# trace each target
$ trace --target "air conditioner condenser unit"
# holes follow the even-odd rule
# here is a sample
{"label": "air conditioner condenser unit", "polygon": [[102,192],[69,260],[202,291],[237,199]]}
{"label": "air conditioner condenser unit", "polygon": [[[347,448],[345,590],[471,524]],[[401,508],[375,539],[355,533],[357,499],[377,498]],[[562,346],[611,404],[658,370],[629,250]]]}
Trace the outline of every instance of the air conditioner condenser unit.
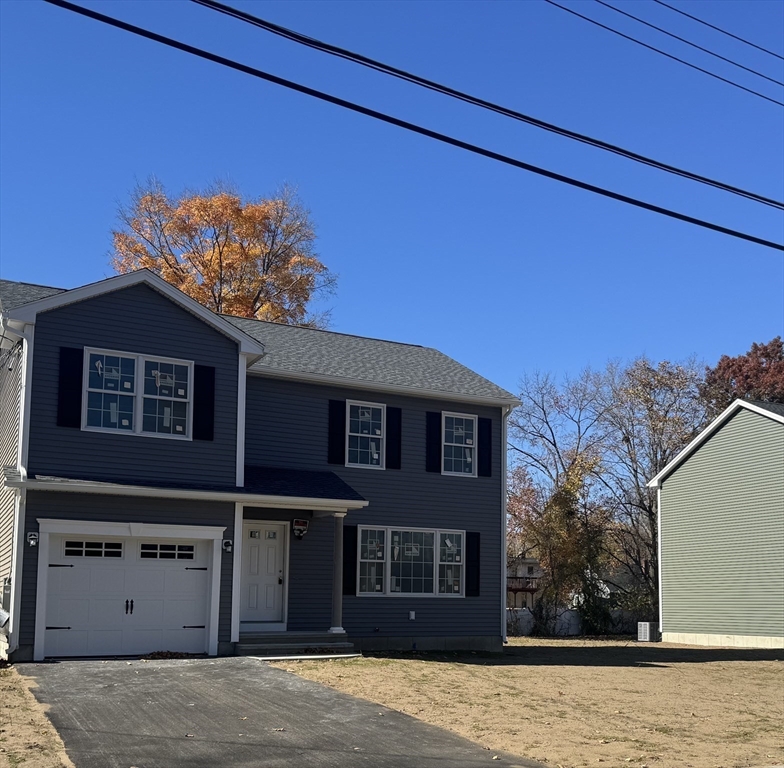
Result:
{"label": "air conditioner condenser unit", "polygon": [[658,642],[659,638],[659,628],[658,623],[652,622],[638,622],[637,641],[640,642]]}

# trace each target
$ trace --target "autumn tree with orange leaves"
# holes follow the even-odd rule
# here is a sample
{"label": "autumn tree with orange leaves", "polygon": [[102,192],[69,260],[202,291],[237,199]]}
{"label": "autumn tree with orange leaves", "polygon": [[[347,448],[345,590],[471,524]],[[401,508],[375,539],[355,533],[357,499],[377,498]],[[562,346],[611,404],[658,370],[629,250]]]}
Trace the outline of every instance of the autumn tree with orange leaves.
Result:
{"label": "autumn tree with orange leaves", "polygon": [[334,291],[336,278],[321,261],[315,250],[316,235],[310,215],[291,188],[284,187],[272,198],[244,199],[234,190],[222,184],[172,197],[158,180],[152,179],[132,190],[130,204],[119,208],[120,227],[112,232],[113,240],[112,266],[120,274],[146,267],[203,305],[215,312],[288,324],[326,327],[328,313],[312,314],[308,308],[313,298]]}

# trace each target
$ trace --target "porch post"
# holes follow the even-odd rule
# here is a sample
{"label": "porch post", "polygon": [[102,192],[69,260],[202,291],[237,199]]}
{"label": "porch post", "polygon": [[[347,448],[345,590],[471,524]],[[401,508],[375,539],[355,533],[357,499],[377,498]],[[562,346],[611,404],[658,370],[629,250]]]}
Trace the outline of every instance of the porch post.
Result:
{"label": "porch post", "polygon": [[334,520],[333,571],[332,614],[330,633],[345,633],[342,624],[343,570],[343,519],[346,513],[334,513]]}

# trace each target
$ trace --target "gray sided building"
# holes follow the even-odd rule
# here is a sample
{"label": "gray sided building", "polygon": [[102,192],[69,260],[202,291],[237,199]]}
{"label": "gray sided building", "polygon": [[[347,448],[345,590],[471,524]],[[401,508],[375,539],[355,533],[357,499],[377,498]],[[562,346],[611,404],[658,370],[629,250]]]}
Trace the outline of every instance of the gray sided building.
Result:
{"label": "gray sided building", "polygon": [[166,650],[217,655],[290,646],[380,649],[500,649],[504,636],[505,421],[516,398],[434,349],[213,314],[148,271],[140,271],[68,291],[0,280],[3,328],[0,379],[0,579],[9,620],[0,637],[0,650],[17,660],[75,656],[133,655]]}
{"label": "gray sided building", "polygon": [[648,484],[658,489],[659,501],[660,593],[660,628],[665,642],[744,647],[784,648],[784,404],[750,402],[737,400]]}

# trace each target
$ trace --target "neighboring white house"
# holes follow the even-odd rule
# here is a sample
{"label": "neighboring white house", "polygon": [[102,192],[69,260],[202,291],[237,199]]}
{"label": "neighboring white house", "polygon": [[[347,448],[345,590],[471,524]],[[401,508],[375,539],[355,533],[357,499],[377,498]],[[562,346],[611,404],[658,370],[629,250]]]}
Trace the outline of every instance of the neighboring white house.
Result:
{"label": "neighboring white house", "polygon": [[665,642],[744,647],[784,648],[784,404],[736,400],[648,484],[658,490],[660,582],[660,628]]}

